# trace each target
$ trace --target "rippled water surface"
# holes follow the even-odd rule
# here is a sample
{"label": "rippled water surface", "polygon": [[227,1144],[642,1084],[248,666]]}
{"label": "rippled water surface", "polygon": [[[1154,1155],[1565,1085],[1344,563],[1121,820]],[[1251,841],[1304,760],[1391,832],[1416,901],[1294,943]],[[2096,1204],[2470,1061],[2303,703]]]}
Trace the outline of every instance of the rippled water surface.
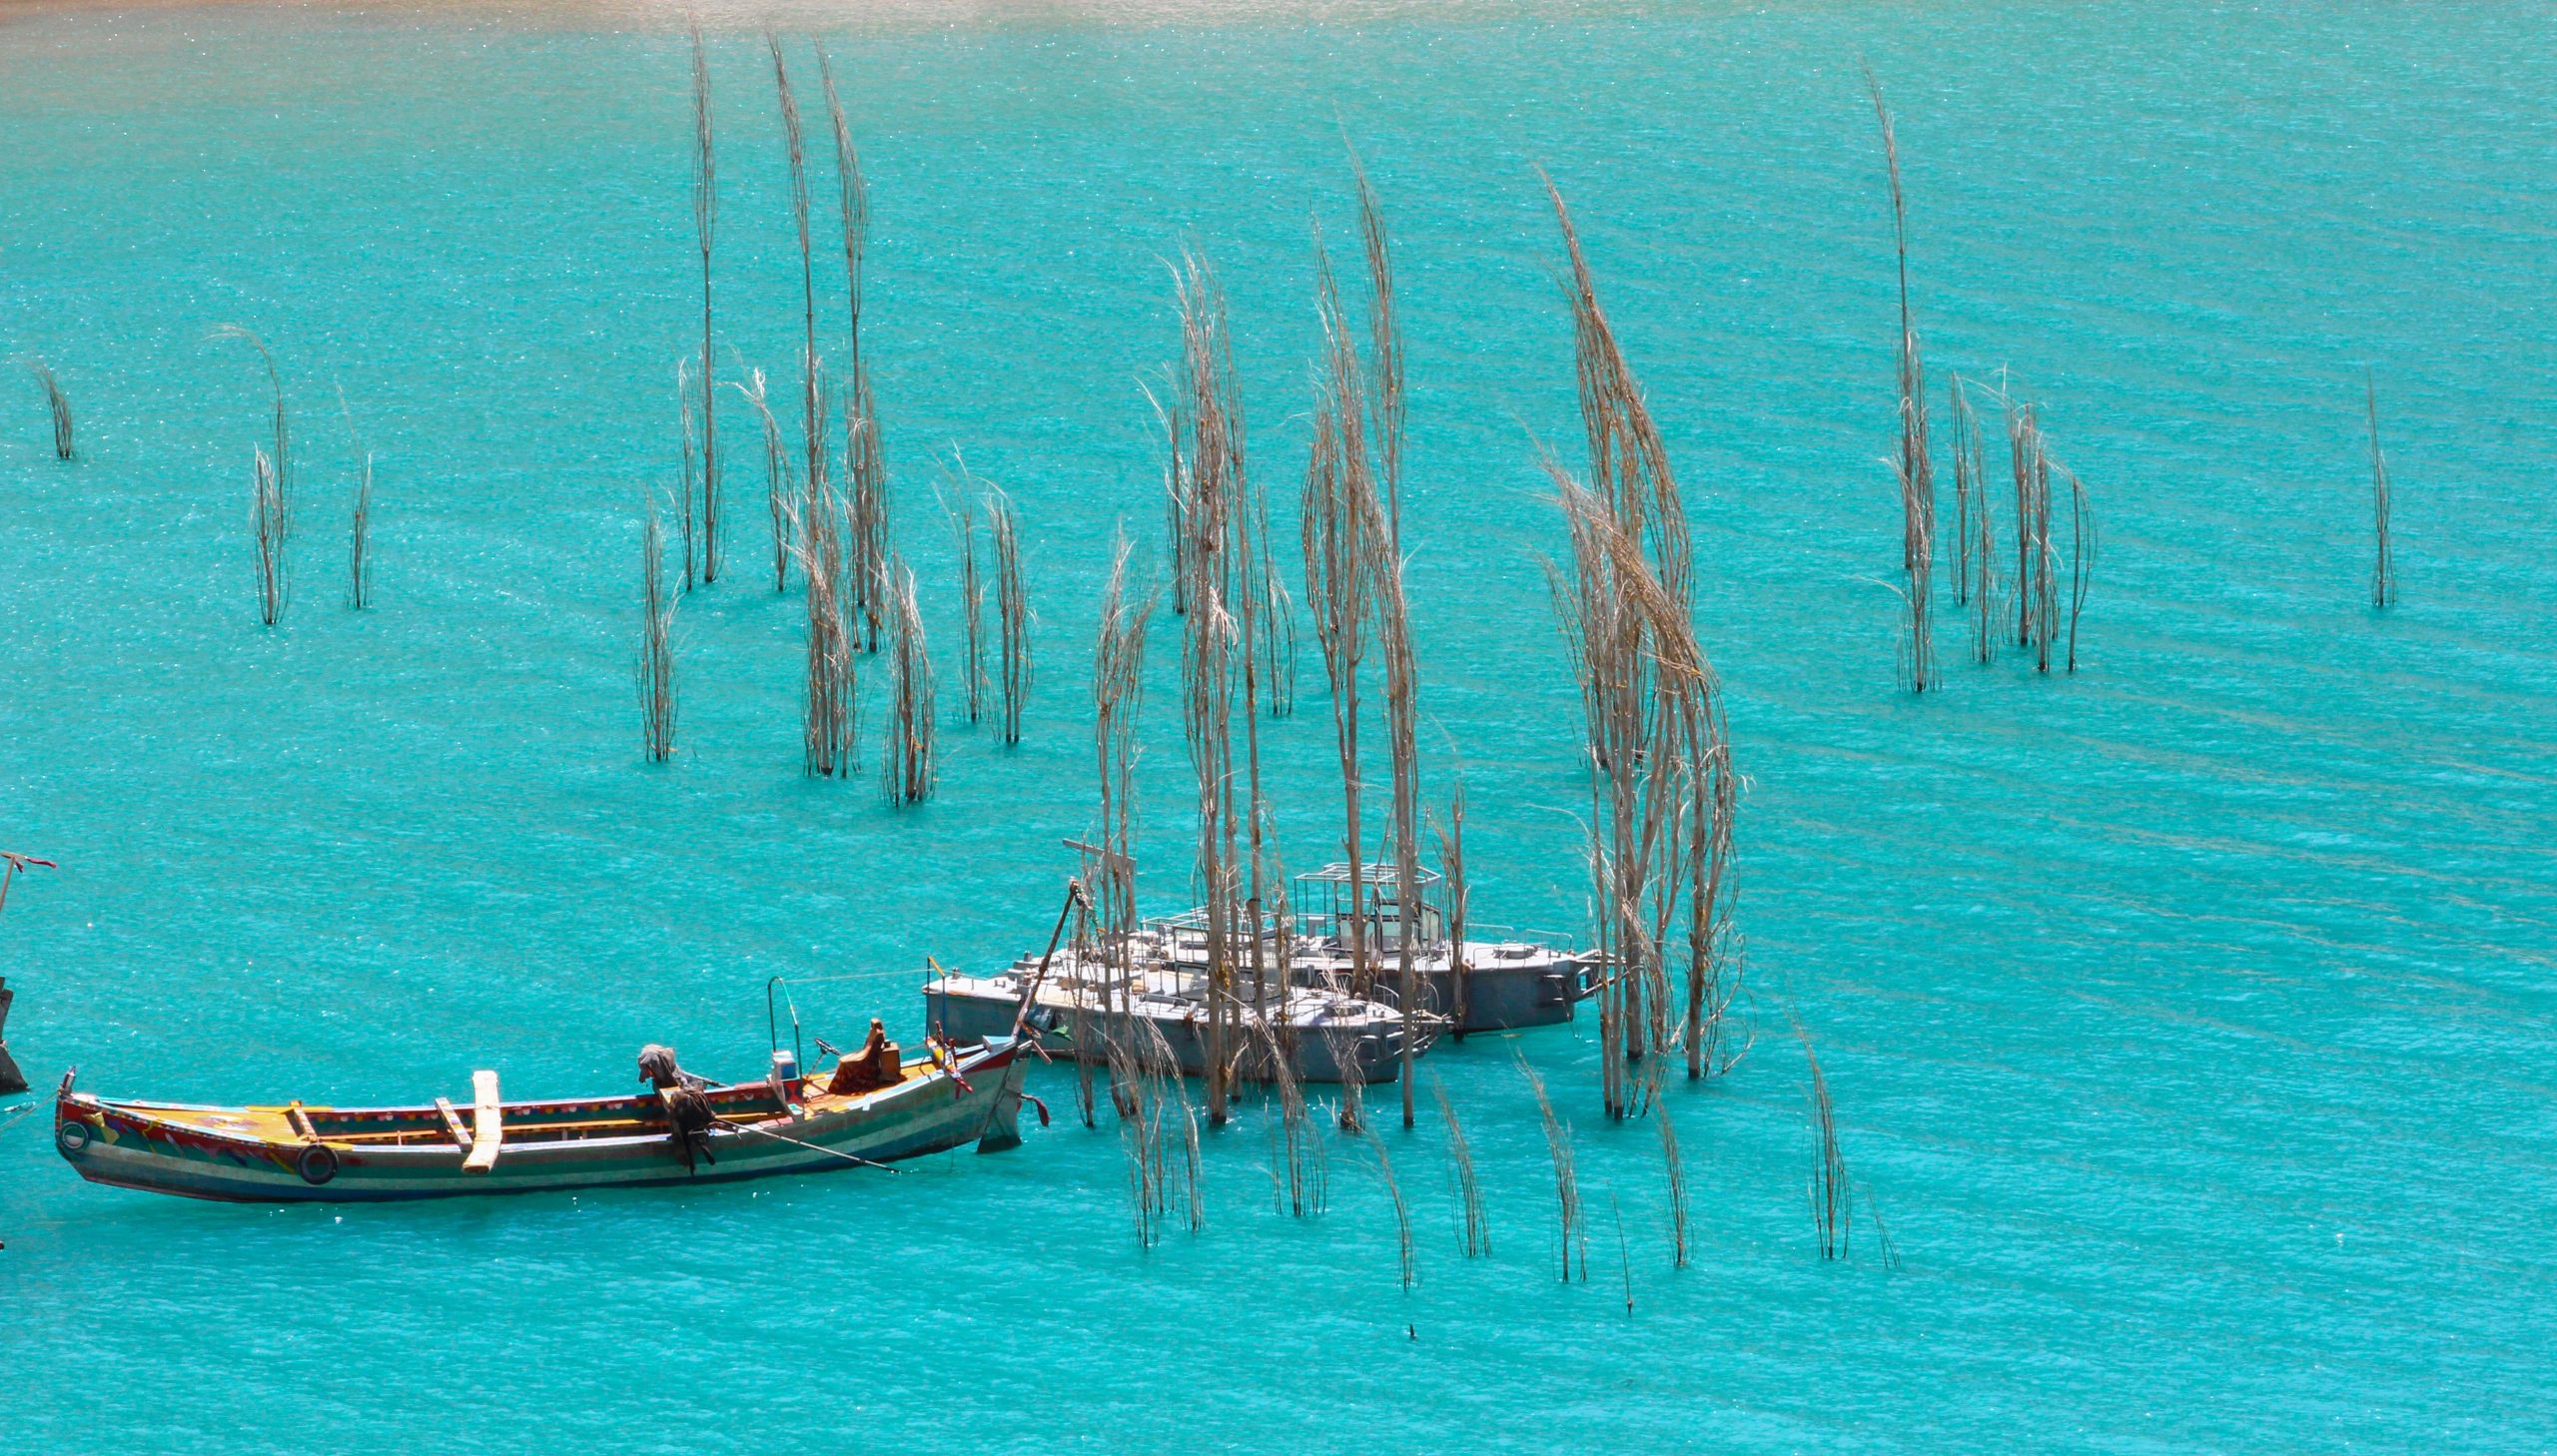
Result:
{"label": "rippled water surface", "polygon": [[[1653,1130],[1599,1115],[1592,1021],[1430,1055],[1478,1147],[1496,1252],[1463,1259],[1438,1122],[1385,1133],[1418,1236],[1419,1287],[1397,1288],[1391,1217],[1365,1151],[1338,1141],[1325,1217],[1273,1212],[1263,1111],[1208,1139],[1208,1229],[1137,1248],[1117,1140],[1064,1119],[1013,1153],[746,1186],[334,1210],[225,1207],[86,1186],[52,1152],[41,1111],[0,1125],[0,1451],[336,1449],[759,1452],[803,1446],[1114,1450],[2544,1450],[2557,1423],[2551,958],[2557,955],[2556,439],[2557,35],[2547,6],[1781,6],[1764,8],[996,11],[830,32],[873,190],[869,340],[904,545],[946,659],[958,609],[937,483],[953,451],[1020,500],[1039,622],[1038,694],[1017,752],[964,725],[944,680],[941,795],[912,812],[798,769],[799,606],[757,583],[761,500],[732,455],[732,576],[681,605],[681,756],[643,766],[630,681],[640,492],[672,472],[672,369],[695,316],[682,36],[610,13],[35,12],[0,24],[0,352],[50,360],[78,409],[82,459],[56,465],[24,377],[0,391],[0,843],[61,861],[14,888],[0,930],[12,1048],[35,1080],[187,1100],[416,1100],[495,1066],[519,1096],[620,1087],[647,1040],[714,1074],[759,1069],[765,978],[859,973],[804,1000],[820,1031],[881,1010],[911,1039],[923,958],[985,967],[1037,941],[1091,807],[1085,666],[1113,530],[1159,555],[1159,472],[1143,384],[1176,348],[1165,261],[1196,247],[1229,285],[1257,469],[1289,502],[1308,435],[1312,224],[1348,241],[1347,129],[1395,226],[1413,386],[1406,520],[1433,798],[1464,772],[1479,918],[1570,932],[1582,926],[1576,714],[1541,565],[1561,544],[1535,442],[1577,450],[1557,237],[1534,168],[1566,192],[1687,490],[1700,556],[1698,611],[1750,781],[1739,830],[1757,1049],[1726,1083],[1669,1093],[1692,1161],[1696,1263],[1672,1270]],[[2103,513],[2104,553],[2075,677],[1968,664],[1948,605],[1945,692],[1894,691],[1890,238],[1862,58],[1891,93],[1910,191],[1919,319],[1936,371],[2012,372]],[[721,331],[737,362],[790,369],[799,290],[768,65],[745,22],[711,38],[722,152]],[[274,343],[297,417],[302,496],[286,625],[258,628],[245,516],[263,383],[226,323]],[[1815,1258],[1803,1063],[1788,1008],[1820,1047],[1853,1168],[1904,1260]],[[1305,710],[1268,737],[1284,854],[1309,865],[1338,839],[1327,714],[1309,656]],[[1187,900],[1175,663],[1159,651],[1147,718],[1146,900]],[[1594,1279],[1555,1281],[1551,1175],[1519,1052],[1576,1123]],[[2401,605],[2367,607],[2366,368],[2396,475]],[[341,605],[352,423],[377,458],[378,606]]]}

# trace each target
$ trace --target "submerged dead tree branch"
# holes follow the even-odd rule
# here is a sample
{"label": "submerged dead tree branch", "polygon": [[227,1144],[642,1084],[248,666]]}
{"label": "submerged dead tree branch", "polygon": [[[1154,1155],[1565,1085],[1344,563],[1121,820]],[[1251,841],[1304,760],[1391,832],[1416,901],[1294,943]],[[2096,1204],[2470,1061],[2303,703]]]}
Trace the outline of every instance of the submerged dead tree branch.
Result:
{"label": "submerged dead tree branch", "polygon": [[1920,349],[1911,311],[1906,204],[1901,181],[1895,131],[1877,79],[1868,66],[1864,75],[1880,129],[1888,168],[1889,192],[1895,229],[1899,305],[1898,385],[1899,442],[1893,467],[1900,491],[1904,517],[1904,578],[1902,594],[1909,618],[1902,656],[1903,677],[1913,692],[1924,693],[1936,680],[1936,657],[1932,633],[1932,591],[1935,526],[1935,493]]}
{"label": "submerged dead tree branch", "polygon": [[77,453],[70,404],[53,370],[45,361],[38,359],[28,363],[27,367],[45,395],[51,422],[54,449],[58,460],[71,462]]}
{"label": "submerged dead tree branch", "polygon": [[[1590,464],[1585,485],[1549,456],[1545,462],[1570,534],[1570,566],[1548,568],[1556,612],[1583,699],[1590,778],[1589,852],[1604,980],[1598,994],[1604,1106],[1616,1118],[1636,1110],[1657,1079],[1659,1060],[1683,1046],[1690,1078],[1717,1075],[1747,1049],[1725,1037],[1725,1016],[1739,993],[1742,962],[1733,928],[1732,825],[1738,790],[1717,676],[1693,629],[1692,545],[1683,504],[1662,438],[1606,318],[1568,210],[1547,180],[1569,259],[1576,369]],[[1684,960],[1685,1005],[1673,1012],[1672,969]],[[1628,1074],[1639,1065],[1646,1074],[1639,1088]]]}

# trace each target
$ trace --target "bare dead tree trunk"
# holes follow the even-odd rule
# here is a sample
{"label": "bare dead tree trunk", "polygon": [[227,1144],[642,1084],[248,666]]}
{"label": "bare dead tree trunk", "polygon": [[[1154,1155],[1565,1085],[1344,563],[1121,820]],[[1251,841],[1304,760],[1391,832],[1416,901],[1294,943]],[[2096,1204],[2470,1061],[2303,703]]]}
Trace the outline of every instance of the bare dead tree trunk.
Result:
{"label": "bare dead tree trunk", "polygon": [[1187,580],[1183,668],[1185,733],[1198,785],[1198,873],[1207,895],[1208,980],[1205,1036],[1208,1113],[1212,1126],[1227,1121],[1240,1006],[1237,994],[1237,818],[1234,804],[1232,730],[1236,692],[1235,650],[1242,638],[1232,607],[1238,577],[1233,516],[1242,500],[1243,448],[1238,386],[1234,379],[1223,293],[1205,262],[1186,254],[1177,276],[1183,337],[1182,359],[1164,410],[1173,453],[1168,476],[1177,492]]}
{"label": "bare dead tree trunk", "polygon": [[[1128,1012],[1126,989],[1135,970],[1131,941],[1136,927],[1133,827],[1135,812],[1135,763],[1147,631],[1158,597],[1130,604],[1127,577],[1131,547],[1123,531],[1116,543],[1112,570],[1104,596],[1092,675],[1099,811],[1097,842],[1085,883],[1092,889],[1104,968],[1104,1024]],[[1109,1050],[1115,1098],[1122,1098],[1124,1057],[1114,1039]],[[1078,1057],[1090,1055],[1079,1043]]]}
{"label": "bare dead tree trunk", "polygon": [[1363,881],[1365,858],[1361,825],[1358,687],[1375,591],[1374,533],[1367,526],[1375,491],[1362,417],[1365,394],[1361,366],[1318,234],[1315,243],[1318,312],[1326,335],[1325,366],[1318,378],[1313,445],[1303,494],[1300,532],[1307,596],[1331,691],[1335,736],[1343,781],[1345,838],[1351,913],[1341,925],[1351,965],[1352,992],[1365,997],[1372,985]]}
{"label": "bare dead tree trunk", "polygon": [[866,184],[828,55],[821,44],[817,51],[836,157],[838,200],[848,308],[849,389],[845,399],[845,477],[850,481],[848,590],[848,619],[859,624],[863,649],[877,651],[889,599],[889,507],[878,419],[861,345],[868,210]]}
{"label": "bare dead tree trunk", "polygon": [[975,508],[970,492],[974,479],[963,474],[956,482],[960,498],[952,517],[960,556],[964,643],[964,671],[968,720],[973,724],[982,720],[983,700],[988,683],[984,660],[982,624],[984,591],[978,556]]}
{"label": "bare dead tree trunk", "polygon": [[1931,601],[1935,523],[1935,493],[1926,414],[1923,366],[1910,307],[1906,205],[1900,177],[1894,128],[1877,80],[1868,67],[1865,77],[1882,135],[1887,160],[1898,266],[1900,327],[1898,361],[1899,451],[1895,466],[1904,512],[1904,598],[1908,613],[1908,635],[1904,651],[1904,676],[1914,693],[1924,693],[1936,680]]}
{"label": "bare dead tree trunk", "polygon": [[849,778],[858,768],[855,663],[844,608],[845,549],[843,539],[845,504],[840,493],[820,476],[809,483],[791,528],[792,552],[802,574],[805,592],[805,649],[803,739],[805,770],[812,776]]}
{"label": "bare dead tree trunk", "polygon": [[[1730,924],[1731,823],[1737,785],[1720,704],[1719,682],[1695,637],[1692,616],[1692,548],[1684,508],[1661,438],[1602,309],[1566,207],[1547,182],[1570,261],[1576,371],[1591,466],[1587,487],[1547,459],[1571,536],[1572,568],[1552,573],[1555,604],[1584,700],[1591,774],[1590,855],[1599,925],[1602,1092],[1609,1116],[1626,1116],[1647,1096],[1659,1074],[1653,1060],[1637,1090],[1628,1070],[1685,1044],[1691,1077],[1724,1070],[1732,1058],[1717,1055],[1720,1019],[1739,985]],[[1684,910],[1688,993],[1684,1018],[1673,1019],[1669,949]]]}
{"label": "bare dead tree trunk", "polygon": [[[815,343],[812,240],[803,133],[800,116],[777,37],[767,29],[765,37],[774,71],[786,145],[792,209],[803,274],[803,357],[802,380],[803,428],[805,457],[801,475],[812,494],[819,490],[826,473],[817,351]],[[776,592],[786,589],[786,547],[776,542]]]}
{"label": "bare dead tree trunk", "polygon": [[712,266],[716,213],[716,175],[709,77],[701,34],[697,24],[690,27],[695,133],[693,202],[702,281],[702,326],[699,375],[702,548],[701,579],[705,585],[715,581],[718,569],[719,465],[715,425],[715,364],[713,355]]}

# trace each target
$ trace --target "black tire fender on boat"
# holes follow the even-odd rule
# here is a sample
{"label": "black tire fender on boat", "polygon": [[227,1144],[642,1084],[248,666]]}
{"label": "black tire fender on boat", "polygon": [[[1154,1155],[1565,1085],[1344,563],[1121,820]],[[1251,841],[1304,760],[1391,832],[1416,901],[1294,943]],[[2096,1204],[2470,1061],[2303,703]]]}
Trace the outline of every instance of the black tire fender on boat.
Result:
{"label": "black tire fender on boat", "polygon": [[56,1133],[57,1143],[62,1152],[68,1155],[77,1154],[84,1150],[92,1138],[92,1132],[87,1123],[77,1120],[68,1120],[59,1124]]}
{"label": "black tire fender on boat", "polygon": [[325,1145],[313,1144],[305,1148],[296,1160],[296,1170],[306,1183],[317,1186],[329,1183],[339,1172],[340,1160],[335,1151]]}

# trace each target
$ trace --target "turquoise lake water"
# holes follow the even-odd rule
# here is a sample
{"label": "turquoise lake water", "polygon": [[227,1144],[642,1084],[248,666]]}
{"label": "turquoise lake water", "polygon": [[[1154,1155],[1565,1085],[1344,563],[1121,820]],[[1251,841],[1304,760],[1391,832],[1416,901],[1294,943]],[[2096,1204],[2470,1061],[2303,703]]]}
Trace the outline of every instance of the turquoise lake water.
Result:
{"label": "turquoise lake water", "polygon": [[[641,491],[673,471],[672,367],[696,324],[683,38],[609,13],[110,11],[0,19],[0,353],[49,359],[76,406],[83,457],[56,464],[31,382],[0,389],[0,845],[60,860],[15,887],[0,925],[11,1047],[36,1082],[184,1100],[415,1101],[496,1067],[516,1096],[621,1088],[648,1040],[717,1075],[760,1071],[765,978],[859,973],[802,1001],[817,1028],[919,1030],[922,958],[984,968],[1039,941],[1093,798],[1084,675],[1113,530],[1159,557],[1158,463],[1142,385],[1177,348],[1165,260],[1195,246],[1229,286],[1257,468],[1291,518],[1312,393],[1311,221],[1348,243],[1347,128],[1396,233],[1412,383],[1406,521],[1433,800],[1464,771],[1477,919],[1580,933],[1578,714],[1540,564],[1563,545],[1534,442],[1578,450],[1558,240],[1533,168],[1565,190],[1687,491],[1697,539],[1699,631],[1724,673],[1746,792],[1738,831],[1757,1047],[1727,1082],[1670,1089],[1694,1187],[1695,1265],[1673,1271],[1653,1129],[1600,1115],[1593,1022],[1431,1053],[1478,1149],[1495,1253],[1463,1259],[1439,1123],[1383,1133],[1413,1211],[1421,1281],[1398,1288],[1391,1217],[1363,1150],[1335,1141],[1324,1217],[1273,1211],[1262,1108],[1208,1139],[1208,1229],[1137,1247],[1117,1138],[1063,1119],[1012,1153],[742,1186],[338,1209],[228,1207],[92,1187],[0,1105],[0,1452],[768,1451],[779,1449],[1937,1451],[2546,1450],[2557,1437],[2557,37],[2546,5],[2037,5],[983,11],[830,31],[873,191],[868,333],[899,521],[946,667],[957,616],[938,465],[955,450],[1021,502],[1039,621],[1037,697],[1018,751],[964,725],[945,669],[940,796],[915,811],[799,772],[799,599],[773,596],[753,461],[731,453],[731,575],[679,609],[680,756],[643,765],[631,681]],[[1898,113],[1921,325],[1934,373],[2012,371],[2102,512],[2105,548],[2076,677],[1969,665],[1948,603],[1943,693],[1896,691],[1889,234],[1863,58]],[[745,21],[717,34],[723,349],[786,375],[799,294],[769,70]],[[257,626],[246,514],[264,385],[229,323],[278,349],[302,450],[290,613]],[[1815,1256],[1804,1063],[1785,1010],[1817,1041],[1851,1164],[1903,1261]],[[1302,711],[1267,738],[1283,852],[1298,867],[1336,853],[1337,779],[1309,641]],[[1145,901],[1188,900],[1175,662],[1164,634],[1147,711]],[[1556,1282],[1550,1169],[1519,1052],[1575,1123],[1594,1279]],[[2367,367],[2395,474],[2400,605],[2368,608]],[[338,390],[377,461],[377,607],[341,604],[352,467]]]}

